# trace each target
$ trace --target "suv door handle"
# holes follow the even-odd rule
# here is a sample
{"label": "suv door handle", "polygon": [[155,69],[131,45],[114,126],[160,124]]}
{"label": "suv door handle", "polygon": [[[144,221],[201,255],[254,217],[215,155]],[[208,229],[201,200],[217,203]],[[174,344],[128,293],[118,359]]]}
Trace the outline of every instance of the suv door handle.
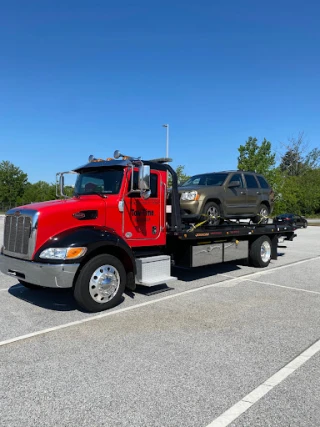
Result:
{"label": "suv door handle", "polygon": [[259,191],[257,191],[256,194],[260,195],[262,193]]}
{"label": "suv door handle", "polygon": [[240,194],[244,195],[248,194],[244,191],[241,191]]}

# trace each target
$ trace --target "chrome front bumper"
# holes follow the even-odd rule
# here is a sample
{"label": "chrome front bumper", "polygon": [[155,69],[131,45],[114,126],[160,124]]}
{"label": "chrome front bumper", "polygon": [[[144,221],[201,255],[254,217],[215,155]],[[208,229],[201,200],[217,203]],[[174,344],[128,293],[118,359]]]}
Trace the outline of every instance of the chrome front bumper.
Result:
{"label": "chrome front bumper", "polygon": [[23,281],[40,286],[52,288],[68,288],[72,287],[74,278],[80,264],[45,264],[32,262],[9,257],[4,255],[0,255],[0,271],[5,274]]}

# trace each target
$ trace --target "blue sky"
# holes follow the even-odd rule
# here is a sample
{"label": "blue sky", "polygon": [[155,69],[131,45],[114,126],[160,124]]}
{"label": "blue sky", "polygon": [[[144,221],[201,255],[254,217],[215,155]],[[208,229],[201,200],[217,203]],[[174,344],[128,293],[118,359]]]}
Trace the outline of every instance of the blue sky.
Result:
{"label": "blue sky", "polygon": [[238,147],[250,136],[269,139],[277,151],[281,151],[281,142],[303,130],[309,141],[310,149],[319,145],[320,125],[320,7],[319,1],[273,0],[266,2],[247,0],[160,1],[58,0],[0,1],[0,161],[9,160],[28,174],[30,182],[41,180],[54,182],[56,172],[71,169],[84,163],[90,154],[100,157],[111,157],[116,148],[129,155],[150,158],[164,156],[166,136],[162,123],[170,123],[169,155],[173,158],[173,166],[184,165],[188,174],[233,168],[237,165]]}

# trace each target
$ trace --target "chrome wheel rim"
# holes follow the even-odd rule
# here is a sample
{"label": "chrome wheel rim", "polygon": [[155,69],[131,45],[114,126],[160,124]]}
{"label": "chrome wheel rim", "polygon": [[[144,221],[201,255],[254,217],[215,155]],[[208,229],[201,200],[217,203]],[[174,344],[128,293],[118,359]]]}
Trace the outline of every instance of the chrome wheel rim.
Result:
{"label": "chrome wheel rim", "polygon": [[216,218],[209,218],[209,224],[214,224],[218,219],[219,213],[218,209],[213,206],[212,206],[207,209],[207,214],[209,217],[212,216]]}
{"label": "chrome wheel rim", "polygon": [[116,294],[119,288],[120,284],[120,275],[117,269],[111,265],[104,265],[95,270],[95,271],[92,275],[89,284],[89,291],[92,298],[95,302],[102,304],[107,302],[111,300]]}
{"label": "chrome wheel rim", "polygon": [[263,216],[268,216],[269,212],[267,208],[263,207],[260,211],[260,215]]}
{"label": "chrome wheel rim", "polygon": [[271,246],[269,242],[265,241],[264,241],[261,246],[261,258],[263,262],[268,262],[270,260],[271,256]]}
{"label": "chrome wheel rim", "polygon": [[260,223],[264,223],[263,224],[268,222],[268,218],[267,218],[269,214],[269,212],[267,208],[266,207],[262,207],[264,208],[261,208],[260,213]]}

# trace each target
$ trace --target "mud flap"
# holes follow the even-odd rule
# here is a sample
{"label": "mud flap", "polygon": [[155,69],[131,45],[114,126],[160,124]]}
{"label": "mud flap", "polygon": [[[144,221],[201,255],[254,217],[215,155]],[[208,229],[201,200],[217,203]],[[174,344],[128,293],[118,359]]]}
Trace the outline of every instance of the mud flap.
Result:
{"label": "mud flap", "polygon": [[277,260],[278,254],[277,250],[278,246],[278,236],[276,235],[271,238],[271,259],[273,260]]}

